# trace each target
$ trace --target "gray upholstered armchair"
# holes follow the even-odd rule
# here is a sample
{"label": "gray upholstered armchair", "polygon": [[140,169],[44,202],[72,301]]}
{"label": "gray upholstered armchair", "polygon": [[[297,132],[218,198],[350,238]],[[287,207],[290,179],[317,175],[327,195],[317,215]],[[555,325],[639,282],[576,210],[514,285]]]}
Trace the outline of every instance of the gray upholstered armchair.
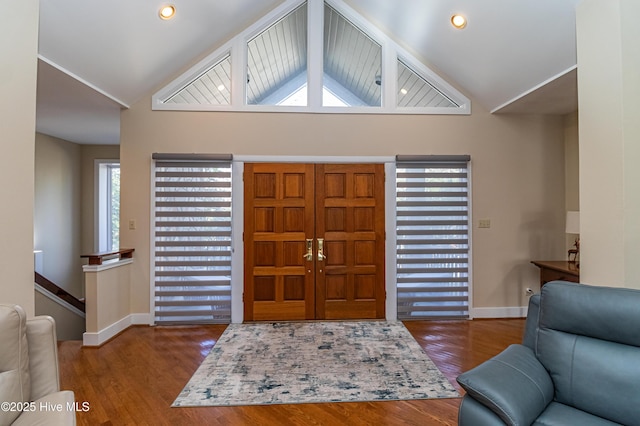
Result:
{"label": "gray upholstered armchair", "polygon": [[27,320],[23,309],[16,305],[0,305],[0,402],[2,406],[0,410],[0,425],[76,425],[74,393],[70,391],[60,391],[55,321],[49,316],[40,316]]}
{"label": "gray upholstered armchair", "polygon": [[458,382],[467,392],[463,399],[459,413],[459,425],[577,425],[640,425],[640,290],[590,286],[557,281],[544,285],[540,295],[533,296],[530,301],[524,340],[522,345],[511,345],[499,355],[458,377]]}

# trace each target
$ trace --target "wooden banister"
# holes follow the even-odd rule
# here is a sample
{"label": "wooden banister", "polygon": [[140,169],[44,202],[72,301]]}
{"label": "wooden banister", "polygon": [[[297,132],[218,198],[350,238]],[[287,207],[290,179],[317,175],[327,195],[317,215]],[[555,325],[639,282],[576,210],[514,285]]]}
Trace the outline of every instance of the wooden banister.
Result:
{"label": "wooden banister", "polygon": [[85,303],[84,301],[77,298],[69,293],[65,290],[60,287],[37,272],[34,272],[35,276],[34,277],[35,282],[42,287],[60,299],[66,302],[83,312],[86,312]]}
{"label": "wooden banister", "polygon": [[128,259],[132,258],[135,249],[119,249],[117,250],[100,252],[96,253],[81,255],[81,258],[88,258],[89,265],[101,265],[104,260],[108,260],[116,258],[121,259]]}

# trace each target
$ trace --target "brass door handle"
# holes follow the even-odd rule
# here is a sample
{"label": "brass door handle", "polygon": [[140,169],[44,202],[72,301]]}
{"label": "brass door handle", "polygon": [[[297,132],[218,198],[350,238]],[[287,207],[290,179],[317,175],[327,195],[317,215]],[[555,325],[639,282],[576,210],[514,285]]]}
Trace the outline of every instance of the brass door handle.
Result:
{"label": "brass door handle", "polygon": [[317,241],[317,259],[320,261],[322,261],[326,259],[326,255],[324,253],[324,239],[320,238],[318,238]]}
{"label": "brass door handle", "polygon": [[306,239],[306,254],[303,255],[303,258],[307,261],[313,261],[313,239]]}

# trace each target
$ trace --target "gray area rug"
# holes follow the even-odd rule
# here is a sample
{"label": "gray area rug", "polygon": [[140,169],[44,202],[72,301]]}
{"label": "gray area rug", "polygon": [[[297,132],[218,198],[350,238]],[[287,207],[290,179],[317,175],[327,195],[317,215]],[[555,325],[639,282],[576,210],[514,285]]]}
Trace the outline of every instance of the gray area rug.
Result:
{"label": "gray area rug", "polygon": [[460,397],[458,393],[432,362],[401,322],[353,321],[349,322],[304,322],[237,324],[230,324],[172,405],[176,407],[278,404],[447,398]]}

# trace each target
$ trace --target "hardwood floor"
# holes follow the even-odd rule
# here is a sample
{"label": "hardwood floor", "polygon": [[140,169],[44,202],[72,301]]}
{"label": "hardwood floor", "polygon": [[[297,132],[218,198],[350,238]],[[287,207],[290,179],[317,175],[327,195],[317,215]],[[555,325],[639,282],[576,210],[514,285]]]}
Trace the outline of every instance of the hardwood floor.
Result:
{"label": "hardwood floor", "polygon": [[[99,348],[83,348],[80,341],[63,341],[59,345],[61,388],[73,390],[77,404],[88,403],[89,411],[77,413],[77,424],[82,425],[377,425],[456,425],[460,399],[373,402],[369,403],[337,403],[231,407],[170,408],[171,404],[195,371],[224,330],[224,325],[182,327],[132,327]],[[502,320],[442,321],[420,321],[404,322],[408,329],[447,378],[461,391],[454,379],[461,373],[475,366],[501,351],[510,344],[520,342],[524,328],[524,319]]]}

